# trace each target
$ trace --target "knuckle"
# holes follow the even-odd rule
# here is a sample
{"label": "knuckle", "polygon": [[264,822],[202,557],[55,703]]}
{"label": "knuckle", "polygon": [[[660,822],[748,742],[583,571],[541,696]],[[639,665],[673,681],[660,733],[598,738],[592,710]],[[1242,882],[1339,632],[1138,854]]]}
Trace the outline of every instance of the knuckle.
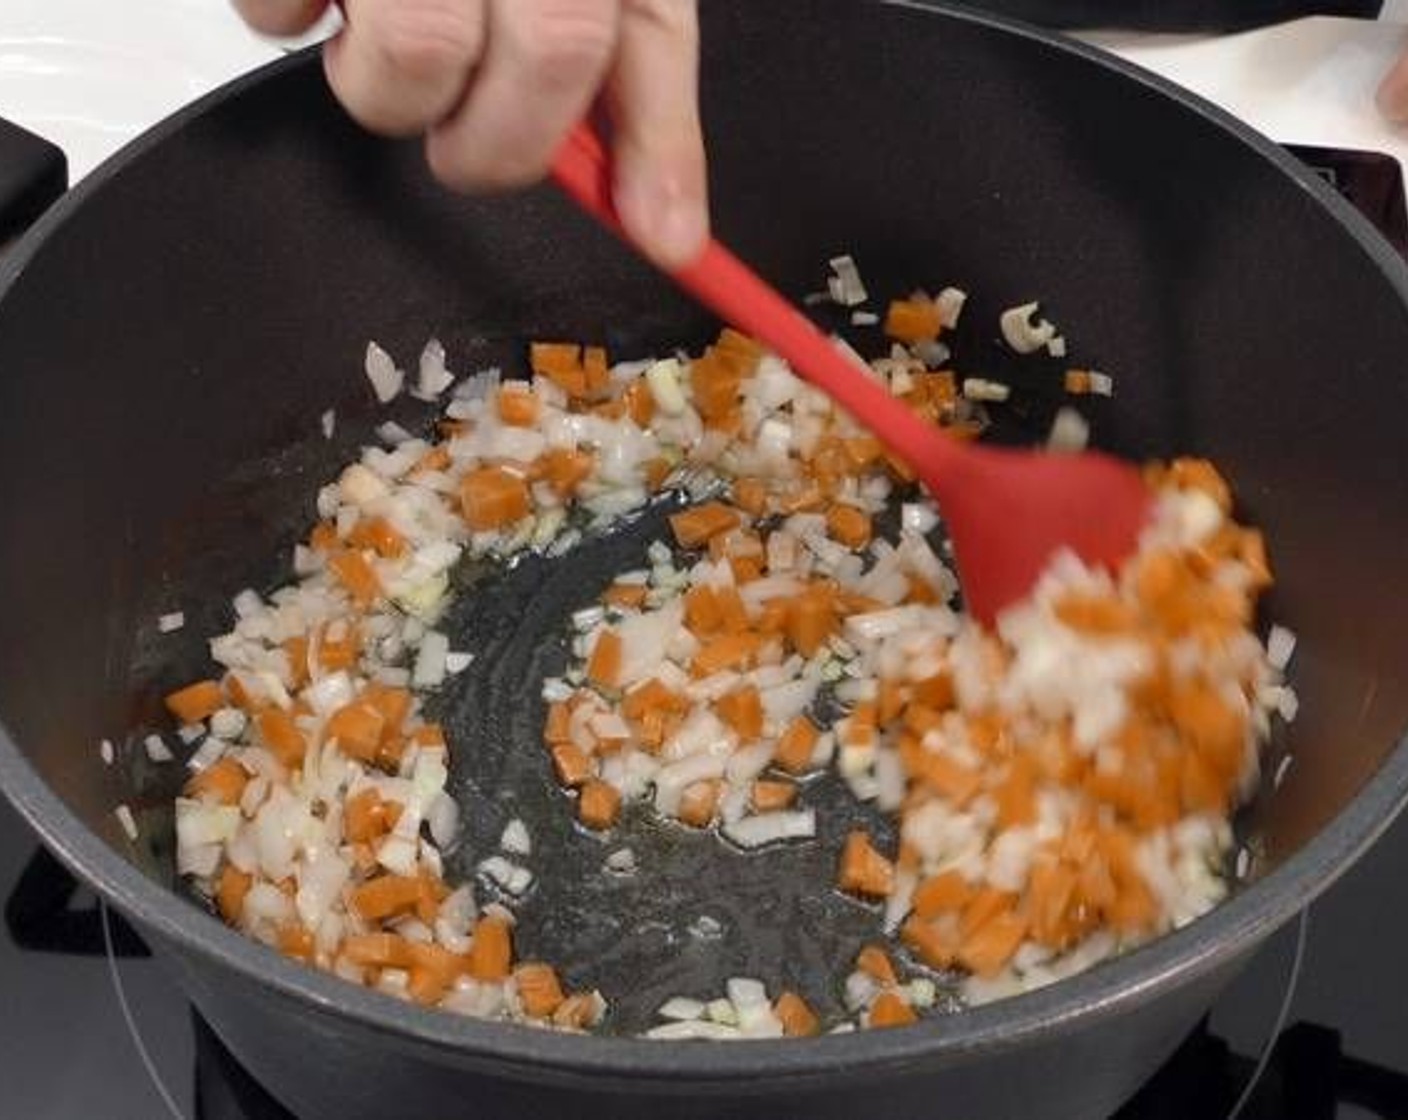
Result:
{"label": "knuckle", "polygon": [[437,80],[448,73],[458,73],[478,58],[484,46],[483,20],[478,4],[469,0],[416,0],[387,5],[378,26],[374,30],[376,49],[388,71],[413,81]]}
{"label": "knuckle", "polygon": [[425,153],[428,166],[436,179],[451,189],[467,193],[511,190],[531,185],[541,179],[547,167],[512,151],[494,151],[492,159],[486,158],[487,154],[479,145],[470,145],[450,131],[432,131],[426,138]]}
{"label": "knuckle", "polygon": [[648,22],[672,35],[688,40],[694,40],[699,36],[697,0],[624,0],[624,11],[628,16]]}
{"label": "knuckle", "polygon": [[530,68],[549,76],[570,80],[599,70],[611,56],[616,36],[615,5],[609,0],[542,0],[525,12],[521,33],[520,51]]}

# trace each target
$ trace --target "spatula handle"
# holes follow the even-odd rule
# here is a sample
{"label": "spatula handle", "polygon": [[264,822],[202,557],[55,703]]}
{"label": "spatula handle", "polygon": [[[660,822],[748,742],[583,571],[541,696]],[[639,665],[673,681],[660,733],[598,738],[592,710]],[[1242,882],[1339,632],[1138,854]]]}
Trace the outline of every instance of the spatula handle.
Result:
{"label": "spatula handle", "polygon": [[[859,367],[801,313],[726,248],[711,238],[696,261],[671,273],[677,282],[731,325],[762,342],[788,362],[798,374],[815,384],[901,455],[928,482],[941,502],[944,481],[966,450],[915,415]],[[576,127],[554,161],[553,176],[562,188],[607,227],[629,241],[614,206],[609,160],[602,142],[585,123]]]}

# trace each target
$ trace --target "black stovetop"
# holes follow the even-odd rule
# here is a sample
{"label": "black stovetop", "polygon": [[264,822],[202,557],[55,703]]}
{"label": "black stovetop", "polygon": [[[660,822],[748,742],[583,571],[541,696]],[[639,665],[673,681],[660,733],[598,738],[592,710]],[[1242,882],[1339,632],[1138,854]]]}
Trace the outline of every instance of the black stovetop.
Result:
{"label": "black stovetop", "polygon": [[[119,919],[110,926],[115,957],[108,959],[102,925],[64,870],[39,850],[18,817],[0,800],[0,898],[6,905],[6,926],[0,930],[0,991],[5,1003],[0,1032],[0,1116],[41,1120],[295,1120],[244,1073]],[[1408,820],[1408,815],[1314,908],[1307,919],[1298,980],[1288,1007],[1284,1007],[1301,931],[1294,925],[1269,943],[1167,1066],[1120,1115],[1118,1120],[1223,1120],[1231,1115],[1259,1071],[1239,1120],[1408,1120]],[[1383,155],[1297,151],[1337,186],[1408,256],[1408,220],[1399,165]]]}

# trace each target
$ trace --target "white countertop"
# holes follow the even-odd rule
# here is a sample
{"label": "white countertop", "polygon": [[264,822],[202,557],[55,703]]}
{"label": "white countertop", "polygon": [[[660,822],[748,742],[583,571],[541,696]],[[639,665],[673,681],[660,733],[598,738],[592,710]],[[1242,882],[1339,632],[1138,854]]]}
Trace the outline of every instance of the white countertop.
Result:
{"label": "white countertop", "polygon": [[[235,17],[227,0],[4,0],[0,20],[0,114],[58,143],[67,152],[75,181],[149,125],[215,86],[278,56],[279,46],[252,35]],[[1084,37],[1199,92],[1279,141],[1384,150],[1408,166],[1408,130],[1393,128],[1380,119],[1371,104],[1374,87],[1393,59],[1408,45],[1408,0],[1389,0],[1379,22],[1316,18],[1233,36],[1162,36],[1092,33]]]}

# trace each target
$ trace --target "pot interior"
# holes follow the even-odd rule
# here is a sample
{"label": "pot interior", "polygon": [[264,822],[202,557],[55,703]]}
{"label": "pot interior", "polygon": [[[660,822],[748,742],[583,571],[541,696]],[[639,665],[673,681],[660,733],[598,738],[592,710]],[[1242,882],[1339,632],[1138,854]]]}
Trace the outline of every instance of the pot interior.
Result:
{"label": "pot interior", "polygon": [[[959,370],[1014,382],[1007,436],[1039,436],[1059,402],[1061,364],[1006,356],[995,342],[1000,309],[1037,298],[1071,341],[1076,362],[1114,375],[1116,397],[1085,409],[1101,446],[1136,456],[1207,454],[1228,472],[1249,518],[1266,530],[1279,582],[1266,613],[1300,635],[1293,675],[1302,710],[1267,762],[1294,757],[1273,797],[1269,781],[1244,818],[1266,874],[1303,849],[1372,781],[1408,720],[1408,599],[1393,593],[1408,563],[1408,462],[1401,453],[1408,326],[1400,268],[1347,232],[1340,215],[1255,148],[1173,97],[1035,38],[916,7],[807,3],[707,5],[705,99],[718,233],[783,290],[798,296],[822,286],[828,256],[853,253],[876,295],[957,284],[973,292],[957,349]],[[523,342],[546,337],[605,343],[620,358],[704,340],[713,323],[547,188],[495,200],[452,197],[431,182],[416,147],[367,138],[332,104],[312,56],[246,86],[95,176],[14,277],[0,309],[0,712],[14,743],[77,818],[162,886],[173,885],[170,802],[181,775],[145,762],[140,738],[162,724],[160,697],[207,665],[204,637],[228,627],[230,597],[286,578],[292,545],[311,525],[313,496],[386,418],[423,426],[431,412],[412,401],[379,411],[359,370],[368,338],[410,363],[431,334],[445,342],[454,369],[521,368]],[[456,608],[488,655],[441,702],[461,741],[456,782],[472,810],[462,861],[469,866],[511,815],[529,815],[553,872],[525,925],[526,948],[572,961],[572,981],[638,989],[640,1009],[702,977],[754,973],[775,982],[822,984],[823,962],[873,934],[873,920],[823,891],[845,820],[859,812],[837,789],[821,791],[832,832],[813,848],[750,858],[634,823],[610,846],[575,833],[536,743],[542,715],[536,682],[565,658],[565,610],[586,602],[658,532],[658,513],[569,562],[529,561],[491,589],[468,589]],[[591,872],[621,843],[670,851],[630,892]],[[683,929],[709,914],[728,934],[712,949],[682,951]],[[119,801],[136,811],[142,837],[127,843],[112,814]],[[188,620],[181,634],[158,635],[156,617],[179,608]],[[125,745],[119,766],[103,767],[96,745],[105,736]],[[318,418],[334,407],[336,435],[322,439]]]}

